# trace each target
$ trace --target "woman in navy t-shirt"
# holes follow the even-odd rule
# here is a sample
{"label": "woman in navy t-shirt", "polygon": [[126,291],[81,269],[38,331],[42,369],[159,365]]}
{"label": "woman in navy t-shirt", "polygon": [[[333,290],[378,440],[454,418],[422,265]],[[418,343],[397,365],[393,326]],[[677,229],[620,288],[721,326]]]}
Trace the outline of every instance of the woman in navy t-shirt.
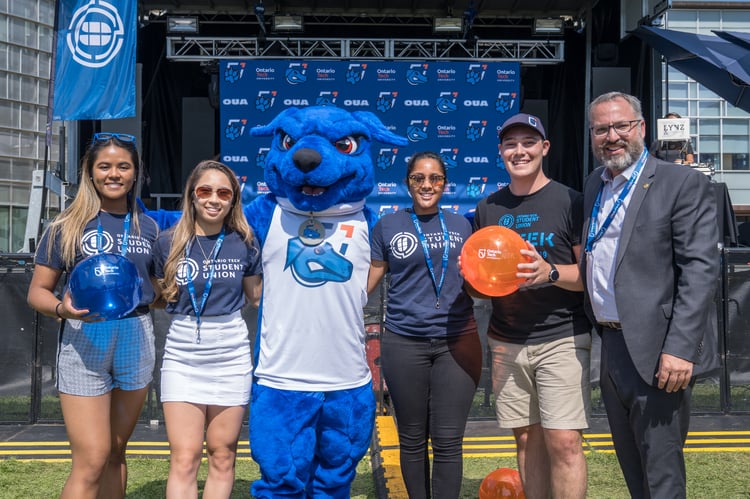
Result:
{"label": "woman in navy t-shirt", "polygon": [[[83,158],[79,189],[71,205],[53,220],[38,245],[34,272],[28,293],[28,303],[40,313],[63,320],[57,359],[57,386],[72,454],[72,469],[60,496],[68,498],[101,497],[124,497],[127,473],[125,455],[126,445],[140,415],[152,376],[155,359],[153,327],[148,305],[156,298],[149,278],[152,262],[152,246],[158,234],[156,223],[142,213],[135,203],[144,176],[133,135],[110,133],[96,133]],[[55,293],[63,272],[72,272],[83,259],[99,253],[118,253],[134,263],[142,281],[140,302],[132,312],[117,320],[103,320],[95,310],[75,309],[70,292],[66,289],[61,300]]]}
{"label": "woman in navy t-shirt", "polygon": [[[464,242],[473,231],[466,217],[440,209],[439,204],[446,181],[445,165],[439,155],[430,151],[413,155],[408,163],[406,180],[413,203],[412,207],[384,216],[373,229],[368,292],[372,292],[386,273],[390,273],[384,335],[381,344],[381,363],[385,380],[392,400],[398,425],[402,474],[410,498],[454,498],[460,495],[462,476],[462,445],[465,426],[482,369],[481,345],[473,312],[473,300],[464,290],[457,260]],[[428,439],[432,442],[434,459],[431,478],[428,454]]]}
{"label": "woman in navy t-shirt", "polygon": [[252,363],[248,328],[239,311],[248,301],[257,307],[260,296],[261,278],[260,249],[243,214],[238,179],[228,167],[216,161],[200,162],[188,178],[182,201],[183,211],[178,224],[160,235],[154,250],[155,275],[162,287],[162,296],[172,320],[166,340],[161,376],[161,394],[170,449],[170,467],[167,485],[167,498],[197,497],[197,474],[202,456],[205,437],[209,468],[204,491],[206,497],[229,497],[233,486],[236,448],[250,394]]}

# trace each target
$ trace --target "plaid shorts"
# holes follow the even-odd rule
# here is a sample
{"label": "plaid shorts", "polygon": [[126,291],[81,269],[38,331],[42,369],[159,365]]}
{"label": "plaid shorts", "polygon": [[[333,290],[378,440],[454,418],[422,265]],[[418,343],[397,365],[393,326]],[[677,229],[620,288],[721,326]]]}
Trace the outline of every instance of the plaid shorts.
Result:
{"label": "plaid shorts", "polygon": [[86,396],[97,396],[105,394],[116,388],[123,390],[136,390],[147,386],[152,380],[155,358],[153,326],[151,314],[145,314],[113,321],[90,323],[77,320],[66,320],[59,345],[57,363],[57,387],[60,392],[73,395]]}

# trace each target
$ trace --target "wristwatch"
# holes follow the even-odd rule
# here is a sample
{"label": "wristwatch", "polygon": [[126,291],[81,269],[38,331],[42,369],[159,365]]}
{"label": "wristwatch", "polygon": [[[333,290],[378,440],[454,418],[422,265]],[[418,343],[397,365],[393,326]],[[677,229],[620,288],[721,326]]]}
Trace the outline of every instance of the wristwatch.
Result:
{"label": "wristwatch", "polygon": [[559,278],[559,272],[554,264],[548,262],[551,268],[548,276],[548,280],[551,284],[552,283],[556,282]]}

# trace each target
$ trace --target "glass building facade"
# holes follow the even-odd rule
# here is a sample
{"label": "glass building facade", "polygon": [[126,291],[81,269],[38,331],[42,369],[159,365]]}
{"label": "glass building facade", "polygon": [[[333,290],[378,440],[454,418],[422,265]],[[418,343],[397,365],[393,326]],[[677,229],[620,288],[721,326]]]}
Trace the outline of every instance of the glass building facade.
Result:
{"label": "glass building facade", "polygon": [[[691,140],[699,162],[713,164],[717,171],[735,171],[750,170],[750,114],[733,106],[702,85],[666,64],[663,70],[663,109],[667,112],[676,112],[684,118],[689,118],[691,123]],[[714,35],[713,30],[721,30],[750,32],[750,10],[734,9],[670,9],[666,17],[666,29],[709,35]]]}
{"label": "glass building facade", "polygon": [[[54,0],[0,0],[0,252],[16,252],[23,246],[28,210],[32,171],[45,167],[45,154],[56,162],[58,154],[55,135],[50,149],[46,151],[46,135],[50,65],[54,30]],[[51,199],[47,203],[57,207],[60,201]]]}

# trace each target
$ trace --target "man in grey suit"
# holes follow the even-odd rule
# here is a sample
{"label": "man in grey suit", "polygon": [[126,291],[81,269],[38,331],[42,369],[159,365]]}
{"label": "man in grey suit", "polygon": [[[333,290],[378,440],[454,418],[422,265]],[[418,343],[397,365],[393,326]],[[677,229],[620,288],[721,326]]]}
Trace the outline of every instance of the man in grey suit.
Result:
{"label": "man in grey suit", "polygon": [[612,92],[599,96],[590,104],[588,112],[593,154],[601,165],[587,178],[584,188],[584,233],[585,249],[581,264],[587,309],[602,339],[600,386],[617,456],[632,498],[686,497],[683,449],[689,426],[691,391],[695,376],[709,367],[702,358],[704,336],[711,332],[709,314],[719,274],[718,229],[716,209],[708,177],[689,167],[665,162],[649,156],[644,144],[645,126],[639,99],[624,93]]}

